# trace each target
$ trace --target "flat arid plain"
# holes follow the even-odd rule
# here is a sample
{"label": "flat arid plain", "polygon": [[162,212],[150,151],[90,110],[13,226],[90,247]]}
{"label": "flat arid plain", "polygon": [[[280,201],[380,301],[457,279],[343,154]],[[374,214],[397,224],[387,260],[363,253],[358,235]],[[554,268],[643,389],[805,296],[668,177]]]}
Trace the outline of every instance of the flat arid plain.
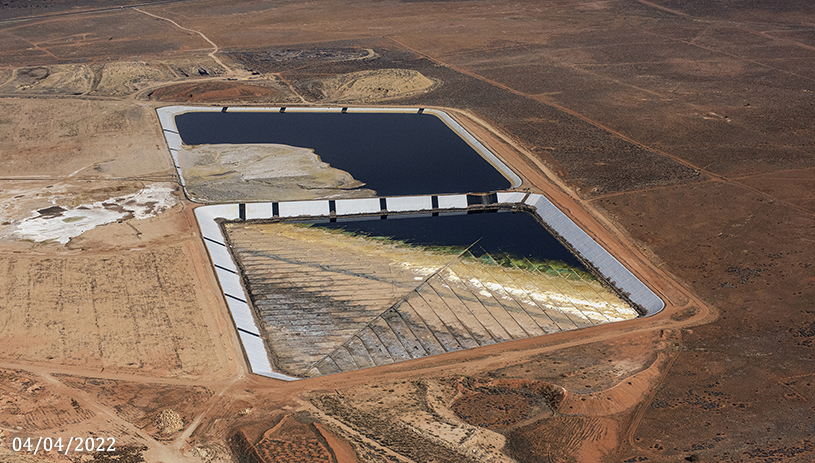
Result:
{"label": "flat arid plain", "polygon": [[[189,1],[1,0],[0,17],[0,462],[183,462],[812,462],[815,454],[815,4],[806,0],[408,1]],[[523,178],[522,191],[545,194],[664,299],[667,309],[653,316],[481,347],[367,369],[286,382],[251,374],[195,219],[196,204],[185,197],[155,110],[173,104],[238,106],[400,106],[444,109]]]}

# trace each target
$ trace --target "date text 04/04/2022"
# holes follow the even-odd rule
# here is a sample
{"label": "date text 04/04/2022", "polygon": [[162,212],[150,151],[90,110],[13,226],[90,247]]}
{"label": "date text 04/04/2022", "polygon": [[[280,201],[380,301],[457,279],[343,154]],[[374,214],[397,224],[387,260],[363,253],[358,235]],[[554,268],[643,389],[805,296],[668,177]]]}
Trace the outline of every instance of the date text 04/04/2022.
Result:
{"label": "date text 04/04/2022", "polygon": [[56,438],[48,437],[30,438],[25,438],[15,437],[12,442],[12,447],[13,451],[18,452],[24,451],[36,455],[41,451],[48,452],[55,451],[67,455],[71,452],[115,452],[115,438],[91,437],[84,438],[80,437],[70,437],[64,442],[62,437]]}

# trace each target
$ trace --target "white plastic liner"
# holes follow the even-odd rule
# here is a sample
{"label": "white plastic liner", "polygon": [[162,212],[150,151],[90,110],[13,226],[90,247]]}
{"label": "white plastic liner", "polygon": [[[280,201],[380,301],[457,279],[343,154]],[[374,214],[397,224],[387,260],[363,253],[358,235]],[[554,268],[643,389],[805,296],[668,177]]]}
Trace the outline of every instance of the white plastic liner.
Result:
{"label": "white plastic liner", "polygon": [[248,360],[253,373],[264,376],[276,379],[291,381],[301,379],[278,373],[273,371],[266,352],[265,346],[261,338],[238,330],[238,332]]}
{"label": "white plastic liner", "polygon": [[468,206],[467,195],[445,195],[443,196],[438,196],[438,207],[441,209],[450,209],[465,208]]}
{"label": "white plastic liner", "polygon": [[200,211],[207,214],[213,218],[223,218],[229,220],[234,220],[239,218],[239,204],[222,204],[220,205],[215,205],[197,208],[196,213]]}
{"label": "white plastic liner", "polygon": [[[342,113],[342,108],[338,107],[287,107],[285,112],[319,112],[338,113]],[[235,110],[238,111],[237,107]]]}
{"label": "white plastic liner", "polygon": [[205,246],[206,246],[213,264],[217,266],[234,272],[238,272],[238,269],[233,260],[229,252],[225,246],[214,242],[205,240]]}
{"label": "white plastic liner", "polygon": [[259,330],[255,322],[250,306],[246,303],[231,297],[227,297],[225,298],[237,328],[260,336]]}
{"label": "white plastic liner", "polygon": [[432,198],[429,196],[406,196],[404,197],[399,197],[387,198],[387,210],[393,212],[404,212],[424,210],[432,210]]}
{"label": "white plastic liner", "polygon": [[238,204],[229,204],[225,205],[217,205],[197,208],[195,212],[198,223],[204,238],[224,244],[225,242],[219,226],[215,221],[216,218],[223,218],[233,220],[239,218],[239,208]]}
{"label": "white plastic liner", "polygon": [[164,131],[165,138],[167,142],[168,146],[170,150],[180,150],[183,143],[181,136],[177,133],[168,131]]}
{"label": "white plastic liner", "polygon": [[522,202],[527,193],[521,192],[497,192],[497,199],[498,203],[518,203]]}
{"label": "white plastic liner", "polygon": [[346,215],[362,213],[376,213],[381,211],[380,198],[361,198],[359,199],[350,199],[336,200],[335,205],[336,215]]}
{"label": "white plastic liner", "polygon": [[413,114],[418,113],[418,108],[397,108],[391,107],[373,108],[369,107],[365,108],[355,107],[350,107],[347,109],[347,113],[409,113]]}
{"label": "white plastic liner", "polygon": [[246,219],[263,219],[270,218],[274,215],[272,214],[273,208],[272,203],[247,203],[245,213],[246,211]]}
{"label": "white plastic liner", "polygon": [[241,279],[239,275],[217,267],[216,266],[215,271],[224,293],[245,301],[246,297],[241,283]]}
{"label": "white plastic liner", "polygon": [[330,211],[328,200],[314,200],[312,201],[280,202],[279,205],[279,211],[280,217],[314,216],[329,215]]}
{"label": "white plastic liner", "polygon": [[616,286],[624,292],[629,294],[629,299],[643,308],[648,316],[654,314],[664,309],[664,302],[616,259],[586,233],[546,198],[536,194],[529,197],[525,202],[529,205],[535,207],[540,218],[570,244],[577,252],[591,263]]}

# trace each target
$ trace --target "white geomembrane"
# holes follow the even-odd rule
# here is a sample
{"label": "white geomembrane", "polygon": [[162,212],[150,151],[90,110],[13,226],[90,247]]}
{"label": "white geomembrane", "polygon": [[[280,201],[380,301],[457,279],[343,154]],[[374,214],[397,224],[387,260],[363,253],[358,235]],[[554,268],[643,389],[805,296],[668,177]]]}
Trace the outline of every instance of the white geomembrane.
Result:
{"label": "white geomembrane", "polygon": [[438,207],[441,209],[467,208],[468,204],[467,197],[466,195],[446,195],[442,196],[438,196]]}
{"label": "white geomembrane", "polygon": [[246,209],[246,220],[257,219],[266,219],[272,217],[273,208],[272,203],[249,203],[245,205]]}
{"label": "white geomembrane", "polygon": [[358,199],[350,199],[336,200],[335,205],[336,214],[341,215],[365,213],[376,213],[381,211],[379,198],[362,198]]}
{"label": "white geomembrane", "polygon": [[328,201],[326,200],[317,200],[313,201],[283,202],[279,203],[279,213],[281,217],[314,216],[329,215],[330,211]]}
{"label": "white geomembrane", "polygon": [[405,197],[399,197],[387,198],[387,210],[393,212],[403,212],[425,210],[432,210],[432,198],[429,196],[407,196]]}
{"label": "white geomembrane", "polygon": [[259,336],[260,334],[255,322],[250,306],[246,303],[231,297],[226,296],[226,300],[237,328],[253,333]]}
{"label": "white geomembrane", "polygon": [[617,287],[624,292],[629,294],[629,299],[643,308],[650,315],[658,312],[664,308],[664,302],[625,267],[546,198],[540,195],[531,195],[525,203],[535,207],[542,220],[569,243],[584,258],[590,262]]}

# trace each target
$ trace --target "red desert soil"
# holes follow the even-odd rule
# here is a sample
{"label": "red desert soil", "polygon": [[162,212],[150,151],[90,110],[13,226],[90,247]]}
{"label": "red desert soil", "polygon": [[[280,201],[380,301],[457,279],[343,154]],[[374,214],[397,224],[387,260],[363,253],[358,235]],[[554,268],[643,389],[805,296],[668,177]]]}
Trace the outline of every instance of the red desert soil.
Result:
{"label": "red desert soil", "polygon": [[234,82],[209,81],[198,83],[186,83],[167,86],[157,89],[150,94],[150,98],[157,101],[166,102],[214,103],[234,101],[253,102],[261,100],[266,101],[273,101],[281,96],[281,92],[273,88]]}

